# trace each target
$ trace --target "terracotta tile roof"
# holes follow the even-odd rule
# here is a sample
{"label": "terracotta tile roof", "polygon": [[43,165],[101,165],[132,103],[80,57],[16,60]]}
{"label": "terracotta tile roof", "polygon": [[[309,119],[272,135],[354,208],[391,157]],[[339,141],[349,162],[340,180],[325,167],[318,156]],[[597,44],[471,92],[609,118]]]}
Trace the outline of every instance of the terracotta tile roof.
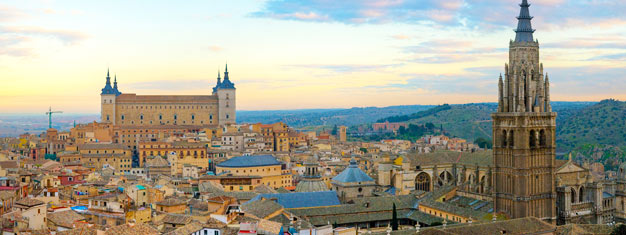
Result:
{"label": "terracotta tile roof", "polygon": [[31,207],[44,204],[44,202],[40,201],[41,200],[26,198],[24,198],[16,202],[15,203],[15,204],[24,206],[29,207]]}
{"label": "terracotta tile roof", "polygon": [[86,220],[84,219],[86,218],[77,213],[72,210],[65,210],[67,211],[63,211],[52,213],[47,214],[47,217],[49,221],[57,225],[57,226],[61,226],[67,228],[72,228],[73,223],[76,221]]}
{"label": "terracotta tile roof", "polygon": [[159,231],[155,228],[151,226],[144,224],[126,224],[113,227],[105,231],[104,235],[134,235],[138,234],[145,235],[155,235],[159,234]]}
{"label": "terracotta tile roof", "polygon": [[169,206],[173,206],[178,205],[185,204],[188,202],[175,198],[170,198],[168,199],[163,200],[155,203],[157,204],[155,205]]}
{"label": "terracotta tile roof", "polygon": [[161,222],[171,224],[188,224],[192,222],[192,217],[186,215],[172,214],[166,214],[161,221]]}

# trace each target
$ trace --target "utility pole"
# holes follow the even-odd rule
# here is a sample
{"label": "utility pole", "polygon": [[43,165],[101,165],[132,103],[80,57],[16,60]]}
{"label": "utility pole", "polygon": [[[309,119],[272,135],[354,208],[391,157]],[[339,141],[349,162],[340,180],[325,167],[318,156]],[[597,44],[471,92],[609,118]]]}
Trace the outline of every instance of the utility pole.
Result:
{"label": "utility pole", "polygon": [[62,113],[62,111],[52,111],[51,107],[50,107],[48,112],[46,112],[46,115],[50,116],[49,117],[49,128],[52,128],[51,123],[52,114],[55,113]]}

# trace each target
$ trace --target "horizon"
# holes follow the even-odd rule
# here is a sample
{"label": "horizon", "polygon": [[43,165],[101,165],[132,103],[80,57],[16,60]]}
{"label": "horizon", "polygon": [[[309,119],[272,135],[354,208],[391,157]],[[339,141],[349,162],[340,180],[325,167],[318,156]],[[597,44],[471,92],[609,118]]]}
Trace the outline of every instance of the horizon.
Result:
{"label": "horizon", "polygon": [[[174,3],[156,1],[146,4],[121,1],[101,2],[66,1],[62,2],[42,1],[38,4],[26,4],[20,1],[10,1],[0,5],[1,38],[0,69],[3,85],[0,89],[0,111],[14,113],[37,113],[50,107],[72,113],[96,113],[100,108],[100,89],[104,86],[106,71],[110,68],[112,80],[117,74],[120,92],[144,95],[167,94],[209,94],[218,74],[229,61],[231,78],[238,90],[238,110],[328,109],[356,107],[381,107],[416,104],[433,105],[446,103],[491,102],[497,99],[497,79],[507,61],[508,43],[514,36],[519,0],[474,2],[470,1],[428,1],[418,4],[401,1],[346,1],[330,7],[322,1],[297,1],[287,4],[277,0],[237,2],[196,2]],[[622,29],[626,24],[626,6],[611,2],[569,2],[562,0],[530,1],[533,26],[542,51],[541,58],[551,79],[552,100],[568,101],[613,99],[624,100],[626,95],[620,88],[626,86],[626,43],[626,33]]]}
{"label": "horizon", "polygon": [[[314,108],[292,109],[278,109],[256,110],[237,110],[237,112],[274,112],[287,111],[306,111],[337,110],[344,110],[360,108],[387,108],[391,107],[414,106],[435,106],[447,104],[450,105],[456,105],[479,104],[497,104],[497,102],[471,102],[467,103],[454,103],[432,104],[412,104],[400,105],[378,106],[358,106],[342,108],[341,107],[333,108]],[[619,101],[618,99],[610,98],[600,100],[596,101],[586,101],[582,100],[570,101],[563,101],[555,100],[551,101],[552,103],[556,102],[585,103],[597,103],[606,100],[613,99]],[[0,113],[0,116],[4,115],[8,116],[31,115],[45,115],[45,112],[34,112],[30,113]],[[69,113],[63,112],[55,115],[65,116],[70,115],[100,115],[100,113]]]}

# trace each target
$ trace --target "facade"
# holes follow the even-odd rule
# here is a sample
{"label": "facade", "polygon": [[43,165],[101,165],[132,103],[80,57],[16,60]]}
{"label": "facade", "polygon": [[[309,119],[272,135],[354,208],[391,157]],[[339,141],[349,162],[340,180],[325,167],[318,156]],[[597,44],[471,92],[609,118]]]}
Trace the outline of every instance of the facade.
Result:
{"label": "facade", "polygon": [[292,176],[289,170],[283,168],[283,164],[271,155],[258,155],[254,156],[244,156],[234,157],[216,165],[216,174],[219,175],[246,176],[261,176],[261,183],[274,188],[287,187],[292,186]]}
{"label": "facade", "polygon": [[[613,216],[616,211],[615,205],[616,197],[603,183],[594,181],[591,171],[573,162],[570,154],[570,159],[564,163],[560,160],[556,172],[557,210],[557,225],[574,223],[579,224],[604,224],[613,222]],[[615,218],[619,219],[619,213],[615,213]]]}
{"label": "facade", "polygon": [[108,70],[107,72],[106,83],[101,93],[101,123],[109,123],[115,125],[136,125],[145,126],[168,125],[190,125],[207,126],[227,124],[234,124],[236,119],[236,90],[234,84],[230,81],[227,66],[224,75],[224,80],[222,81],[218,73],[217,83],[213,90],[212,95],[197,95],[193,96],[171,95],[139,95],[128,93],[123,93],[118,90],[116,76],[112,87]]}
{"label": "facade", "polygon": [[493,124],[493,136],[495,188],[494,197],[496,211],[505,213],[512,218],[519,218],[533,216],[548,221],[556,221],[555,154],[555,141],[556,113],[551,110],[550,102],[548,77],[543,75],[543,66],[539,59],[539,42],[533,40],[532,18],[529,14],[529,4],[523,0],[521,6],[515,40],[510,42],[509,55],[509,63],[505,65],[505,78],[500,77],[499,82],[498,111],[492,114]]}
{"label": "facade", "polygon": [[105,168],[113,168],[116,174],[129,173],[132,167],[132,152],[125,146],[121,144],[97,143],[89,143],[78,146],[78,150],[80,154],[80,160],[83,166],[93,169],[98,170]]}

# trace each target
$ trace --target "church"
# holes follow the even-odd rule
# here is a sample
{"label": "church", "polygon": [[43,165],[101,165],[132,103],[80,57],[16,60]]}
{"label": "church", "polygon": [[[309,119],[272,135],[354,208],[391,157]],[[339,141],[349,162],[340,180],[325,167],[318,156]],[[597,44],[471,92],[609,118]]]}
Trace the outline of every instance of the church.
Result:
{"label": "church", "polygon": [[180,126],[213,127],[220,125],[236,123],[236,89],[234,83],[230,80],[227,64],[223,76],[223,81],[218,71],[217,83],[212,89],[212,95],[139,95],[132,93],[123,93],[119,91],[115,75],[112,87],[111,80],[108,70],[107,73],[105,86],[101,91],[101,123],[108,123],[118,126],[142,126],[148,128],[158,126],[167,126],[176,125]]}

